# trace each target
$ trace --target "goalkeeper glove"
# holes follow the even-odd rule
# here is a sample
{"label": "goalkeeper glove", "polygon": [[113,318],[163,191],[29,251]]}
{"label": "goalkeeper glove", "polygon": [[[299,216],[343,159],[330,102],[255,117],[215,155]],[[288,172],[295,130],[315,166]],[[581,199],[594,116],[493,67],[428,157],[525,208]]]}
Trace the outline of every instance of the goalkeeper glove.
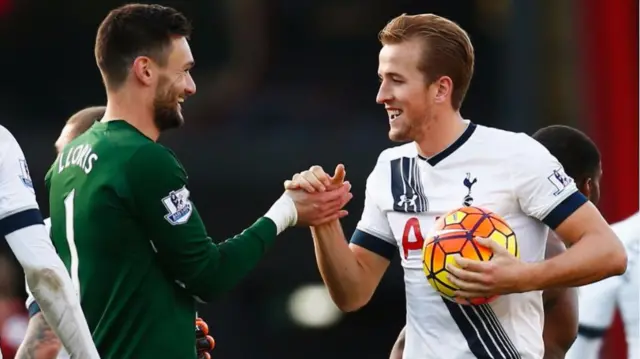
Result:
{"label": "goalkeeper glove", "polygon": [[215,341],[212,336],[208,335],[209,333],[209,329],[207,324],[202,318],[197,318],[195,323],[196,347],[198,359],[211,359],[210,351],[214,349],[215,345]]}

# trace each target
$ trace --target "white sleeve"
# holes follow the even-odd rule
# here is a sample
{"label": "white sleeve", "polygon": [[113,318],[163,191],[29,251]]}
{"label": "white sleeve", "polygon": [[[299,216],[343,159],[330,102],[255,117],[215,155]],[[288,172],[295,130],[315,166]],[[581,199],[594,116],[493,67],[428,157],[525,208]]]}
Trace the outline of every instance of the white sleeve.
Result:
{"label": "white sleeve", "polygon": [[567,175],[559,161],[542,145],[527,135],[519,135],[518,148],[511,157],[511,181],[513,190],[523,212],[529,216],[539,219],[552,229],[556,228],[567,218],[587,201],[586,197],[579,192],[573,179]]}
{"label": "white sleeve", "polygon": [[358,223],[350,242],[371,251],[388,259],[392,259],[397,251],[397,244],[385,213],[381,210],[377,202],[380,193],[385,193],[384,183],[389,182],[384,180],[386,171],[383,167],[385,163],[379,159],[377,165],[369,176],[366,185],[364,206],[360,221]]}
{"label": "white sleeve", "polygon": [[616,299],[621,285],[623,284],[620,277],[616,276],[584,286],[579,288],[579,319],[578,336],[565,357],[568,359],[598,359],[604,336],[606,334],[611,325],[617,305]]}
{"label": "white sleeve", "polygon": [[[40,311],[39,307],[35,308],[37,307],[32,308],[32,306],[35,302],[35,298],[34,298],[28,285],[25,276],[25,289],[27,294],[27,298],[25,304],[30,316],[32,316]],[[45,220],[44,218],[44,223],[46,231],[50,234],[51,230],[51,220],[50,218],[46,218]]]}
{"label": "white sleeve", "polygon": [[65,267],[52,244],[38,207],[28,169],[22,150],[13,136],[5,128],[0,126],[0,236],[4,237],[19,263],[23,267],[28,285],[41,308],[45,317],[65,346],[72,354],[72,358],[99,358],[77,296]]}
{"label": "white sleeve", "polygon": [[618,292],[617,301],[624,326],[629,356],[629,359],[640,359],[640,305],[639,301],[640,293],[640,213],[637,213],[632,216],[620,222],[611,225],[612,229],[624,244],[627,251],[628,264],[626,272],[620,277],[622,283]]}
{"label": "white sleeve", "polygon": [[71,354],[72,358],[99,358],[98,354],[72,282],[62,261],[58,256],[46,230],[44,225],[33,225],[12,232],[5,237],[11,249],[24,269],[27,283],[45,318],[62,342]]}
{"label": "white sleeve", "polygon": [[17,230],[36,224],[44,224],[37,204],[32,181],[30,177],[27,164],[22,151],[16,140],[4,127],[0,126],[0,238]]}
{"label": "white sleeve", "polygon": [[628,338],[628,346],[637,346],[638,328],[638,269],[637,263],[638,257],[638,247],[640,232],[640,216],[637,212],[634,216],[622,221],[611,225],[612,229],[625,245],[628,252],[628,266],[625,275],[612,277],[579,288],[579,334],[576,341],[567,354],[567,359],[597,359],[604,337],[612,323],[616,307],[620,310],[625,324],[625,334],[631,334]]}

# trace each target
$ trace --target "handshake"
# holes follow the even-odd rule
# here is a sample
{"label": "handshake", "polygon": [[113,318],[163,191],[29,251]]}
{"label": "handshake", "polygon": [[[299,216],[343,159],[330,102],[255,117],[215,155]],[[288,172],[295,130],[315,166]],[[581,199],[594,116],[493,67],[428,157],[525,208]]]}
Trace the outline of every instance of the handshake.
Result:
{"label": "handshake", "polygon": [[294,203],[297,214],[296,220],[291,225],[304,226],[316,226],[327,223],[345,217],[349,213],[342,208],[354,197],[350,192],[352,186],[348,181],[344,181],[346,174],[344,165],[340,164],[336,168],[333,176],[328,175],[320,166],[313,166],[308,170],[295,174],[292,179],[284,182],[285,193],[282,195],[287,197]]}

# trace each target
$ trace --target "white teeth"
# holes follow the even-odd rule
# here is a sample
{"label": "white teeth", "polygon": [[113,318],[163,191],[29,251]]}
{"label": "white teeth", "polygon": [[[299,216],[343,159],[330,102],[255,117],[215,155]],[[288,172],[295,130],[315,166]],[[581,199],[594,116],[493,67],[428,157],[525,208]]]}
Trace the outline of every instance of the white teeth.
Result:
{"label": "white teeth", "polygon": [[178,102],[181,103],[185,102],[184,101],[184,98],[178,98]]}
{"label": "white teeth", "polygon": [[393,110],[389,112],[389,114],[391,119],[394,119],[401,115],[403,111],[401,110]]}

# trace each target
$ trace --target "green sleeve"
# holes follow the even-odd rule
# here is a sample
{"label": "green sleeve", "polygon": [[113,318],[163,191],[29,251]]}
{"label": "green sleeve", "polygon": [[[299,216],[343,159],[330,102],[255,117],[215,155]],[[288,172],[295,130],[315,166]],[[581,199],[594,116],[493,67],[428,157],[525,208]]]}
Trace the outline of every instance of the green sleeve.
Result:
{"label": "green sleeve", "polygon": [[54,161],[53,165],[50,167],[45,176],[45,187],[47,191],[48,192],[50,188],[50,184],[52,173],[57,164],[58,158],[56,158],[56,161]]}
{"label": "green sleeve", "polygon": [[203,223],[193,202],[189,196],[186,173],[172,152],[159,144],[151,143],[140,148],[128,162],[126,171],[127,181],[134,208],[157,253],[160,264],[169,277],[182,284],[189,293],[206,301],[233,288],[255,267],[267,249],[274,241],[277,234],[276,227],[272,220],[262,217],[240,234],[219,244],[214,244],[207,234]]}

